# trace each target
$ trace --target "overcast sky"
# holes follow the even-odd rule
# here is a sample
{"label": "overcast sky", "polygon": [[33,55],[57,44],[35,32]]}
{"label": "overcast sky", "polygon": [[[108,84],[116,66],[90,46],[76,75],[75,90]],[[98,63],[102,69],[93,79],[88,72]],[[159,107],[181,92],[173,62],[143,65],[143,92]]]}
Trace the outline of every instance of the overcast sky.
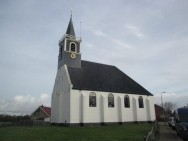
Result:
{"label": "overcast sky", "polygon": [[82,45],[81,47],[82,59],[116,66],[144,87],[154,95],[155,103],[160,104],[160,100],[161,92],[163,92],[163,98],[164,102],[169,101],[176,103],[178,107],[188,104],[188,0],[68,0],[0,0],[0,113],[23,114],[29,114],[40,105],[51,106],[51,95],[57,70],[58,46],[58,42],[65,33],[67,28],[70,17],[71,9],[73,13],[73,23],[77,37],[82,37]]}

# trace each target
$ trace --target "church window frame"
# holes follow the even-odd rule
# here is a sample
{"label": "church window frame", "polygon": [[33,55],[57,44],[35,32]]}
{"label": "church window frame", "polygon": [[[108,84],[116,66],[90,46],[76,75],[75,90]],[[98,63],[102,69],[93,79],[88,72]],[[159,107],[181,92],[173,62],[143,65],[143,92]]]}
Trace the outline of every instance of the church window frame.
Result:
{"label": "church window frame", "polygon": [[94,92],[90,92],[92,93],[89,93],[89,107],[96,107],[97,106],[96,95]]}
{"label": "church window frame", "polygon": [[125,95],[124,98],[124,107],[126,108],[130,108],[130,99],[128,95]]}
{"label": "church window frame", "polygon": [[71,52],[75,52],[76,54],[77,50],[77,46],[76,43],[72,42],[71,42],[69,46],[69,51]]}
{"label": "church window frame", "polygon": [[139,96],[138,100],[139,108],[144,108],[144,106],[143,97],[141,96]]}
{"label": "church window frame", "polygon": [[111,93],[109,93],[108,96],[108,107],[112,108],[115,107],[114,100],[114,95]]}

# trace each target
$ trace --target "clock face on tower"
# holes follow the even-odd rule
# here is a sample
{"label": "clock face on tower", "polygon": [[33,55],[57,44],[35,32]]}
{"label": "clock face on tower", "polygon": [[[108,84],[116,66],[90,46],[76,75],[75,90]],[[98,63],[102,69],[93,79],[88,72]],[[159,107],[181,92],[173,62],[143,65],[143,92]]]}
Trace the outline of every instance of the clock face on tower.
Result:
{"label": "clock face on tower", "polygon": [[70,56],[72,59],[76,58],[76,54],[75,53],[71,53]]}

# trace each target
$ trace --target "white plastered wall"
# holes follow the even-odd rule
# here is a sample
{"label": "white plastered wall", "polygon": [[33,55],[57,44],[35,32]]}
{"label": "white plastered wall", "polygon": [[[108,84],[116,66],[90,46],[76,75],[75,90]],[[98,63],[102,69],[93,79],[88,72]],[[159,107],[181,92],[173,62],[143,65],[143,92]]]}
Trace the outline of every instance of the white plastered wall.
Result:
{"label": "white plastered wall", "polygon": [[[89,93],[92,91],[88,91],[82,90],[83,91],[77,90],[71,90],[70,97],[70,123],[93,123],[114,122],[125,122],[146,121],[154,121],[155,119],[154,105],[153,100],[153,96],[148,96],[142,95],[144,104],[144,108],[139,108],[138,105],[138,98],[140,95],[129,94],[113,93],[114,97],[114,107],[108,107],[108,96],[109,92],[99,92],[93,91],[96,95],[97,104],[96,107],[89,107]],[[124,95],[128,95],[130,99],[130,108],[125,108],[124,105]]]}
{"label": "white plastered wall", "polygon": [[67,66],[65,65],[58,69],[55,81],[52,95],[51,106],[51,123],[69,123],[70,121],[70,91],[72,84],[71,86],[70,78],[68,73]]}

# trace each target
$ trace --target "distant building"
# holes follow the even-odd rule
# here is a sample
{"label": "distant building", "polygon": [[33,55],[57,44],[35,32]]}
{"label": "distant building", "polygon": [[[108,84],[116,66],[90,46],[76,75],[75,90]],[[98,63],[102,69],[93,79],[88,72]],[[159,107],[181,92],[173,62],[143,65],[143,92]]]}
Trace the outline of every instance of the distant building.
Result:
{"label": "distant building", "polygon": [[155,110],[156,120],[159,121],[164,121],[164,117],[163,114],[164,116],[164,111],[163,107],[159,106],[160,105],[155,104]]}
{"label": "distant building", "polygon": [[81,60],[81,54],[80,49],[81,39],[76,38],[72,21],[72,15],[65,35],[59,42],[58,70],[56,77],[52,95],[52,105],[51,123],[58,124],[92,124],[97,123],[97,124],[133,122],[146,122],[155,120],[154,99],[152,94],[116,67],[109,65],[86,61]]}
{"label": "distant building", "polygon": [[46,107],[42,105],[43,106],[39,106],[37,109],[32,112],[30,116],[32,120],[44,120],[45,118],[49,118],[51,115],[51,108],[50,107]]}

